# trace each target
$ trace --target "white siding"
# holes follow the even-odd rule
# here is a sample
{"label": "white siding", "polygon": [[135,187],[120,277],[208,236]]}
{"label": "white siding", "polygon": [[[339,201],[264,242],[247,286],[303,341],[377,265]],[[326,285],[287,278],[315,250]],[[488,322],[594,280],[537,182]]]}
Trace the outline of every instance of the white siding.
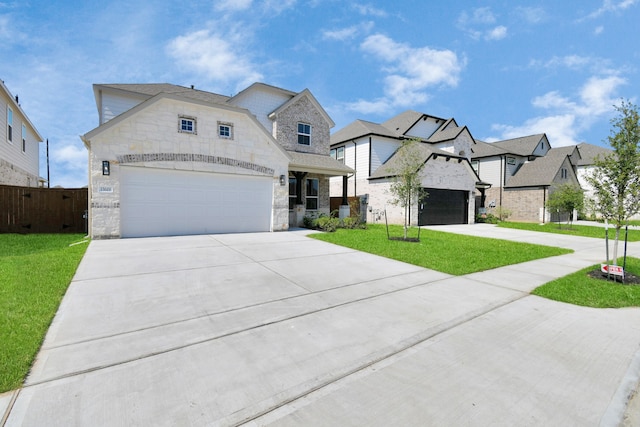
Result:
{"label": "white siding", "polygon": [[144,101],[144,98],[141,98],[132,96],[118,95],[111,93],[102,93],[101,98],[101,111],[100,124],[103,124],[134,107]]}
{"label": "white siding", "polygon": [[501,167],[502,159],[499,157],[489,157],[491,158],[481,159],[479,163],[479,176],[482,181],[492,184],[493,187],[498,187],[502,186],[501,175]]}
{"label": "white siding", "polygon": [[[16,107],[3,95],[0,99],[0,159],[1,159],[19,169],[13,173],[9,174],[2,179],[4,183],[11,185],[34,186],[38,186],[39,168],[39,142],[36,135],[28,124],[20,109]],[[8,107],[13,110],[12,130],[12,141],[8,141],[7,114]],[[22,129],[23,123],[26,127],[26,148],[24,152],[22,150]],[[7,178],[10,174],[14,178]]]}
{"label": "white siding", "polygon": [[292,97],[280,92],[272,91],[265,88],[255,87],[233,99],[230,103],[239,107],[248,109],[253,114],[269,133],[275,136],[275,129],[273,129],[273,123],[267,116],[285,103],[289,101]]}
{"label": "white siding", "polygon": [[419,137],[425,139],[429,138],[442,124],[442,120],[438,122],[440,123],[436,123],[436,119],[429,117],[425,117],[420,120],[411,128],[406,132],[406,136],[412,136]]}

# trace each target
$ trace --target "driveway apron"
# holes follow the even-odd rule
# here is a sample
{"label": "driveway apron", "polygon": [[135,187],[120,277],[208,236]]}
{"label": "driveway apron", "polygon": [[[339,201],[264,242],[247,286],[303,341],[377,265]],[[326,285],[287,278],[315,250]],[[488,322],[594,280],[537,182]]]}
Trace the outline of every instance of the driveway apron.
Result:
{"label": "driveway apron", "polygon": [[[574,248],[573,254],[457,277],[307,238],[306,231],[92,241],[62,303],[23,389],[0,397],[7,426],[130,425],[472,425],[616,425],[621,422],[640,373],[640,309],[594,309],[559,303],[528,295],[539,285],[599,261],[602,243],[596,239],[550,238],[527,232],[506,233],[508,238]],[[476,225],[442,230],[495,237],[496,227]],[[630,245],[630,252],[640,255],[640,246]]]}

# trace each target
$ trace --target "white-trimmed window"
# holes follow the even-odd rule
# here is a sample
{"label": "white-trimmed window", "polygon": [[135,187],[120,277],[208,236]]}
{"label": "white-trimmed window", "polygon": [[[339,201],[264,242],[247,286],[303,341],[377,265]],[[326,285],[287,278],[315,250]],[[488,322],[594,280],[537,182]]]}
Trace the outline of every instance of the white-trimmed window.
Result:
{"label": "white-trimmed window", "polygon": [[8,142],[12,142],[13,138],[13,111],[9,106],[7,109],[7,138]]}
{"label": "white-trimmed window", "polygon": [[306,180],[306,190],[305,194],[306,202],[306,210],[317,210],[318,208],[319,181],[315,178],[310,178]]}
{"label": "white-trimmed window", "polygon": [[330,149],[330,156],[342,163],[345,163],[344,156],[344,146],[341,147]]}
{"label": "white-trimmed window", "polygon": [[22,124],[22,152],[25,153],[26,151],[26,146],[27,130],[25,124]]}
{"label": "white-trimmed window", "polygon": [[233,139],[233,124],[229,123],[222,122],[218,122],[218,135],[220,138],[227,139]]}
{"label": "white-trimmed window", "polygon": [[311,125],[303,123],[298,123],[298,144],[305,145],[310,145],[311,139]]}
{"label": "white-trimmed window", "polygon": [[178,123],[178,131],[182,133],[186,133],[197,134],[197,123],[196,118],[192,117],[183,116],[179,116]]}

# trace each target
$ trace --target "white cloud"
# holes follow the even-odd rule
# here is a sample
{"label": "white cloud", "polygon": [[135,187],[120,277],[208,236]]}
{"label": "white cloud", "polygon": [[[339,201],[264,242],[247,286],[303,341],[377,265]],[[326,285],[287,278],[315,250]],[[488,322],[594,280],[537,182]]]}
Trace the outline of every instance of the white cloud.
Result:
{"label": "white cloud", "polygon": [[599,35],[603,33],[604,29],[604,27],[603,26],[599,26],[594,29],[594,33],[595,35]]}
{"label": "white cloud", "polygon": [[246,10],[250,8],[252,4],[252,0],[219,0],[214,6],[215,9],[219,11],[239,11]]}
{"label": "white cloud", "polygon": [[263,10],[272,16],[273,14],[277,15],[289,9],[293,8],[296,4],[297,0],[265,0],[263,6]]}
{"label": "white cloud", "polygon": [[474,8],[471,12],[465,11],[461,12],[456,22],[457,28],[465,32],[472,38],[477,40],[482,39],[489,41],[503,39],[507,34],[507,27],[500,25],[489,28],[485,28],[488,26],[493,26],[498,20],[489,7]]}
{"label": "white cloud", "polygon": [[596,18],[606,13],[613,13],[625,10],[634,5],[638,3],[639,0],[622,0],[618,1],[612,0],[604,0],[602,6],[579,21],[583,21]]}
{"label": "white cloud", "polygon": [[557,91],[549,92],[532,100],[532,105],[539,109],[546,110],[547,114],[532,118],[517,126],[500,124],[493,125],[493,129],[501,133],[502,139],[507,139],[539,133],[546,133],[553,147],[572,145],[582,142],[579,139],[580,132],[587,130],[597,121],[613,110],[613,106],[617,101],[615,95],[618,88],[626,83],[625,79],[618,76],[611,76],[599,77],[593,76],[587,80],[573,99],[563,96]]}
{"label": "white cloud", "polygon": [[507,27],[503,26],[498,26],[491,30],[486,33],[485,38],[487,40],[499,40],[505,38],[507,35]]}
{"label": "white cloud", "polygon": [[545,10],[539,7],[516,7],[516,14],[520,16],[525,21],[530,24],[536,24],[544,21],[547,17]]}
{"label": "white cloud", "polygon": [[246,34],[231,32],[224,35],[215,33],[209,30],[199,30],[176,38],[169,42],[167,49],[168,54],[174,58],[179,66],[186,69],[191,69],[197,73],[203,75],[207,78],[219,83],[236,83],[236,88],[242,88],[253,82],[262,80],[263,76],[257,71],[257,67],[253,64],[248,56],[243,55],[241,48],[245,42]]}
{"label": "white cloud", "polygon": [[426,47],[415,48],[403,43],[399,43],[384,35],[376,34],[366,38],[360,48],[382,62],[381,71],[386,74],[384,78],[384,97],[372,101],[360,100],[348,105],[349,109],[363,113],[381,113],[396,107],[407,107],[426,102],[429,97],[427,90],[432,87],[444,85],[455,87],[458,83],[460,73],[465,64],[455,53],[449,50],[437,50]]}
{"label": "white cloud", "polygon": [[340,29],[332,30],[323,30],[322,35],[323,39],[332,40],[344,41],[345,40],[353,39],[357,36],[362,33],[368,33],[374,27],[374,23],[370,21]]}
{"label": "white cloud", "polygon": [[357,3],[352,6],[356,11],[362,15],[366,15],[378,17],[384,17],[388,16],[388,13],[382,9],[376,8],[369,4],[359,4]]}

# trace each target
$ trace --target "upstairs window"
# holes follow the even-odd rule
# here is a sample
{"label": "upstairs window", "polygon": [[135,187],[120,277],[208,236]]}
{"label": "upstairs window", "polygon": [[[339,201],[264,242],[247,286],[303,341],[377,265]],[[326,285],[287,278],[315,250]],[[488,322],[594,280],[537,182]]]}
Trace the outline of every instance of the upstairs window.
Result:
{"label": "upstairs window", "polygon": [[26,144],[27,132],[26,127],[23,123],[22,128],[22,151],[23,153],[26,152]]}
{"label": "upstairs window", "polygon": [[298,123],[298,144],[306,145],[310,145],[311,137],[311,125],[302,123]]}
{"label": "upstairs window", "polygon": [[218,135],[220,138],[229,139],[233,139],[233,125],[229,123],[218,122]]}
{"label": "upstairs window", "polygon": [[13,118],[13,112],[11,108],[7,108],[7,138],[9,142],[12,142],[12,138]]}
{"label": "upstairs window", "polygon": [[345,162],[344,157],[344,146],[342,147],[335,148],[330,150],[330,156],[342,163],[344,163]]}
{"label": "upstairs window", "polygon": [[178,131],[182,133],[188,133],[197,134],[197,127],[196,119],[192,117],[180,116],[178,123]]}
{"label": "upstairs window", "polygon": [[563,179],[567,179],[568,177],[568,170],[566,168],[562,168],[561,171],[561,178]]}

